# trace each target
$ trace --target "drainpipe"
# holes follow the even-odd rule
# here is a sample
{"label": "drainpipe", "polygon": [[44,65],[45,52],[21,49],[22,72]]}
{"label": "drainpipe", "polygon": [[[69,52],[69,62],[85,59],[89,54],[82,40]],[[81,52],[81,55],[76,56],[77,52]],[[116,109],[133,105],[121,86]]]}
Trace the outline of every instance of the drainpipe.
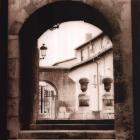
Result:
{"label": "drainpipe", "polygon": [[41,86],[41,113],[43,113],[43,86]]}
{"label": "drainpipe", "polygon": [[[96,63],[97,67],[96,65],[97,78],[97,93],[98,107],[98,112],[100,109],[100,93],[99,84],[99,80],[98,67],[98,62],[97,61],[93,59],[93,62]],[[98,56],[97,58],[99,58]]]}

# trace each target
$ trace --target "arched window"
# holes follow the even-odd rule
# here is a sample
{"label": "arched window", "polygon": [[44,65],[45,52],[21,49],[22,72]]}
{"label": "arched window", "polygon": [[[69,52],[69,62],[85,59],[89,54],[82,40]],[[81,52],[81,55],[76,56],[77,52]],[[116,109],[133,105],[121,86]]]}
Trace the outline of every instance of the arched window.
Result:
{"label": "arched window", "polygon": [[57,97],[56,93],[56,89],[49,83],[48,82],[40,81],[39,84],[39,114],[38,118],[39,120],[41,119],[45,120],[43,119],[55,119],[56,117],[56,95]]}

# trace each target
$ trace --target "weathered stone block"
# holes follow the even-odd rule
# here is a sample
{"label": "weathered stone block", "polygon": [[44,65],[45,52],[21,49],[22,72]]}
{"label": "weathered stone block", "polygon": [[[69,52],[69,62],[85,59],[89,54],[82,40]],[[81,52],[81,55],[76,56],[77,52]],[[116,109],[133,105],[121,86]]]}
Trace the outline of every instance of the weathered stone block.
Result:
{"label": "weathered stone block", "polygon": [[17,59],[9,59],[8,62],[8,78],[12,78],[15,79],[19,77],[19,60]]}
{"label": "weathered stone block", "polygon": [[15,79],[9,78],[8,83],[8,97],[14,97],[14,98],[19,96],[19,83],[18,79]]}
{"label": "weathered stone block", "polygon": [[48,0],[33,0],[33,3],[37,6],[35,7],[39,7],[38,8],[48,3]]}
{"label": "weathered stone block", "polygon": [[130,108],[127,104],[122,103],[118,103],[117,105],[116,103],[115,109],[116,113],[115,114],[115,128],[117,132],[116,135],[116,139],[120,140],[124,140],[128,139],[129,140],[134,139],[132,138],[133,136],[133,132],[132,128],[133,124],[132,119],[133,121],[133,116],[132,112]]}
{"label": "weathered stone block", "polygon": [[18,117],[8,117],[7,120],[7,128],[9,132],[9,140],[11,138],[15,139],[18,138],[19,126],[19,122]]}
{"label": "weathered stone block", "polygon": [[32,2],[31,3],[23,9],[30,15],[31,14],[37,9],[35,4]]}
{"label": "weathered stone block", "polygon": [[[15,39],[13,38],[12,40],[12,38],[8,40],[8,58],[18,58],[19,56],[19,47],[18,38],[15,37]],[[9,38],[10,38],[10,37],[9,36]]]}
{"label": "weathered stone block", "polygon": [[15,4],[15,0],[9,0],[9,5]]}
{"label": "weathered stone block", "polygon": [[20,23],[24,23],[24,22],[28,16],[28,14],[25,10],[25,9],[22,8],[21,11],[20,9],[16,17],[16,21]]}
{"label": "weathered stone block", "polygon": [[17,35],[19,32],[22,26],[22,23],[18,22],[19,21],[14,21],[11,26],[9,30],[9,34]]}
{"label": "weathered stone block", "polygon": [[7,115],[10,116],[18,116],[19,112],[18,113],[19,107],[19,98],[17,97],[15,98],[9,98],[7,102],[8,103],[7,110]]}
{"label": "weathered stone block", "polygon": [[10,0],[8,1],[9,3],[9,7],[13,9],[18,9],[20,4],[20,0]]}
{"label": "weathered stone block", "polygon": [[22,8],[28,5],[29,5],[32,0],[20,0],[20,8]]}

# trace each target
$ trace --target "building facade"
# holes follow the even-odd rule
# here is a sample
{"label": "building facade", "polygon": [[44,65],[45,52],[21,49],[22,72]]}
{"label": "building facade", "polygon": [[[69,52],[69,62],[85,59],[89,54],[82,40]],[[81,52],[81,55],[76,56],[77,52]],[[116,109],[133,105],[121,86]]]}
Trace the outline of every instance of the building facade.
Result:
{"label": "building facade", "polygon": [[[113,119],[114,117],[114,108],[113,104],[109,113],[105,112],[104,108],[103,107],[103,96],[106,92],[104,88],[103,79],[108,77],[109,78],[114,79],[113,76],[113,45],[109,37],[102,33],[95,37],[95,38],[88,41],[75,49],[75,54],[76,54],[75,58],[74,58],[60,62],[55,63],[53,66],[44,68],[44,72],[41,68],[40,75],[40,80],[42,80],[47,81],[55,85],[55,86],[58,91],[58,113],[57,111],[59,117],[60,115],[62,119]],[[81,87],[79,81],[79,80],[83,78],[87,78],[89,82],[88,85],[86,93],[88,95],[89,101],[89,106],[82,110],[79,104],[79,96],[81,93]],[[111,88],[109,92],[111,97],[113,101],[114,99],[114,86],[112,81],[111,86]],[[68,105],[63,106],[64,110],[64,112],[59,113],[59,102],[63,102]],[[66,114],[63,116],[59,114],[61,114]],[[60,119],[61,118],[57,117],[56,119]],[[70,109],[71,107],[71,111],[70,113]]]}

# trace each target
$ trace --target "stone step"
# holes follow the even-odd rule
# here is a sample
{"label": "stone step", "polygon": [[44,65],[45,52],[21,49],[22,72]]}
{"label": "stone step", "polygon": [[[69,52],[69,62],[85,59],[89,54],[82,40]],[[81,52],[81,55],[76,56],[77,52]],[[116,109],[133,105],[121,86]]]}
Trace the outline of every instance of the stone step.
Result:
{"label": "stone step", "polygon": [[115,131],[113,130],[23,130],[19,132],[19,138],[22,139],[97,139],[95,140],[100,139],[104,140],[107,139],[115,139]]}
{"label": "stone step", "polygon": [[[86,140],[116,140],[114,139],[83,139]],[[18,140],[43,140],[41,139],[15,139]],[[67,139],[70,140],[82,140],[80,139]],[[53,140],[59,140],[57,139],[50,139]],[[65,139],[58,139],[61,140],[67,140]],[[7,139],[10,140],[14,140],[12,139]]]}
{"label": "stone step", "polygon": [[87,121],[83,120],[40,120],[35,123],[37,124],[33,124],[29,127],[33,130],[67,130],[65,129],[70,130],[114,130],[114,120],[85,120]]}
{"label": "stone step", "polygon": [[114,130],[114,124],[32,124],[31,127],[32,130],[67,130],[65,129],[70,130]]}
{"label": "stone step", "polygon": [[101,119],[97,120],[38,120],[37,119],[36,124],[114,124],[114,119]]}

